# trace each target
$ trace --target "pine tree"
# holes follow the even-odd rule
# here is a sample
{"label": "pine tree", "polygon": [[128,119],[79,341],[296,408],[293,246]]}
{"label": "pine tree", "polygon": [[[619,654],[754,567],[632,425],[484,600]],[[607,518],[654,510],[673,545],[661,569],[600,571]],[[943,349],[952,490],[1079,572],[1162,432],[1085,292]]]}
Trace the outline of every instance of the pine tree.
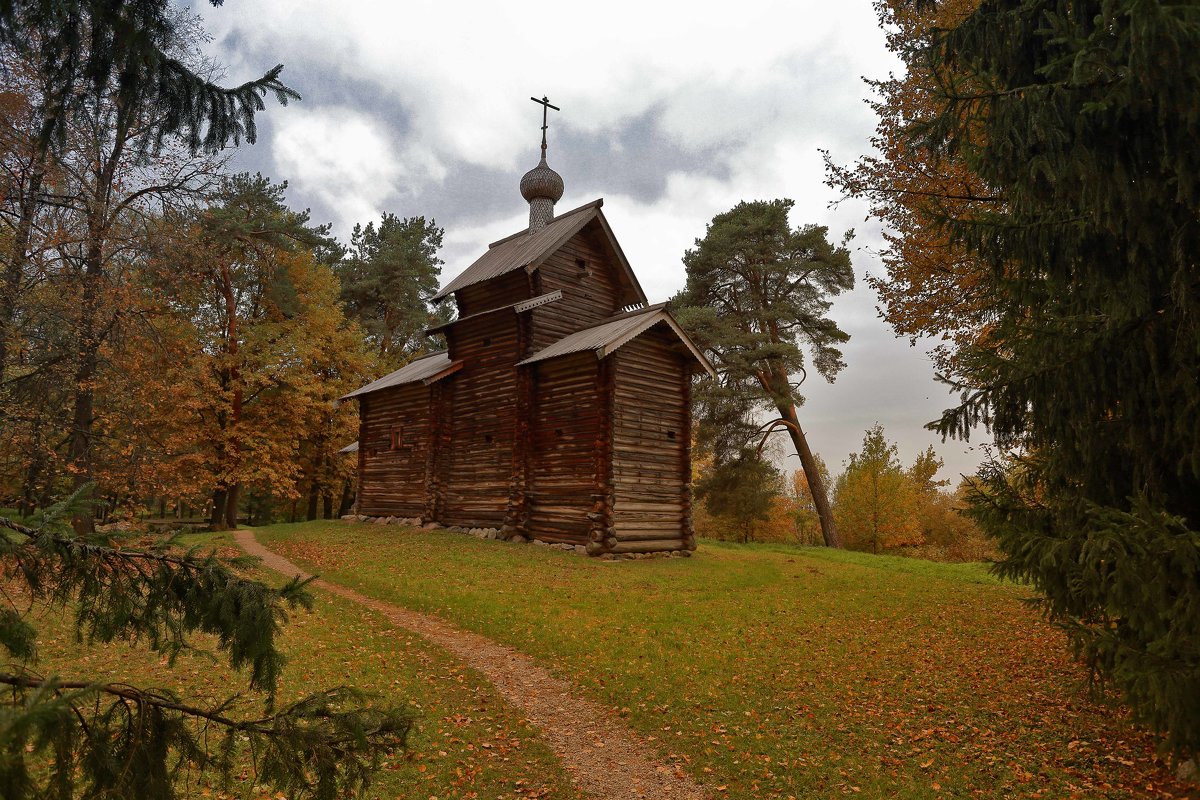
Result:
{"label": "pine tree", "polygon": [[212,524],[215,529],[236,528],[243,486],[273,487],[285,496],[292,492],[299,442],[316,406],[327,409],[329,385],[318,372],[329,367],[338,348],[357,356],[341,334],[345,327],[335,293],[338,287],[329,267],[317,260],[321,253],[332,249],[325,226],[311,227],[306,212],[294,212],[283,203],[286,184],[273,184],[265,177],[240,174],[226,179],[209,207],[178,223],[178,235],[161,253],[159,291],[169,300],[168,308],[185,317],[194,330],[197,351],[189,355],[198,373],[190,386],[180,387],[179,396],[192,398],[199,411],[192,427],[204,433],[196,448],[203,453],[213,486]]}
{"label": "pine tree", "polygon": [[828,315],[832,297],[853,287],[854,275],[847,248],[830,244],[825,227],[810,225],[792,230],[788,218],[793,201],[743,202],[712,219],[705,237],[683,255],[688,277],[685,289],[671,301],[679,320],[719,367],[718,384],[700,389],[700,442],[717,442],[717,461],[737,459],[753,428],[750,422],[759,410],[771,410],[779,416],[767,429],[785,428],[801,460],[818,512],[826,545],[841,546],[822,475],[798,420],[796,408],[805,400],[797,389],[807,376],[806,349],[811,355],[811,365],[830,382],[844,366],[838,346],[849,338]]}
{"label": "pine tree", "polygon": [[707,512],[722,519],[723,523],[736,527],[738,541],[750,542],[755,524],[768,519],[774,500],[781,495],[782,479],[778,469],[751,448],[744,448],[734,457],[718,463],[696,483],[696,498],[703,501]]}
{"label": "pine tree", "polygon": [[989,0],[955,28],[933,36],[925,57],[940,67],[939,114],[908,132],[932,156],[958,159],[1002,200],[988,211],[949,219],[945,227],[954,240],[985,265],[993,322],[985,337],[961,353],[958,381],[964,400],[938,423],[942,433],[965,437],[974,424],[987,423],[999,443],[1014,452],[1013,464],[989,466],[975,498],[978,517],[1005,550],[1002,575],[1031,580],[1042,594],[1047,614],[1067,628],[1076,651],[1098,676],[1120,687],[1135,712],[1180,754],[1200,750],[1200,361],[1200,157],[1194,135],[1200,124],[1200,6],[1120,0]]}
{"label": "pine tree", "polygon": [[436,255],[442,243],[443,231],[433,220],[426,221],[424,217],[400,218],[385,212],[377,228],[373,222],[353,228],[348,256],[337,267],[347,316],[359,321],[385,369],[395,369],[423,351],[426,345],[425,329],[445,321],[449,308],[431,308],[431,299],[437,292],[441,261]]}
{"label": "pine tree", "polygon": [[[304,583],[295,578],[277,590],[240,576],[229,563],[195,550],[181,550],[173,539],[143,550],[103,535],[75,536],[66,522],[79,495],[49,511],[33,528],[0,517],[0,563],[7,588],[26,600],[0,611],[0,645],[8,659],[0,668],[4,697],[0,710],[0,793],[6,798],[74,797],[175,798],[186,789],[186,775],[200,769],[228,779],[242,749],[252,754],[257,780],[296,797],[332,798],[367,788],[371,771],[386,751],[403,747],[412,722],[404,710],[364,705],[365,698],[350,688],[335,688],[276,709],[274,695],[284,661],[274,642],[289,609],[312,605]],[[102,682],[83,676],[46,675],[36,671],[36,610],[48,605],[73,615],[76,629],[91,642],[138,642],[173,659],[196,633],[211,634],[233,668],[249,670],[249,687],[267,693],[267,707],[259,718],[239,719],[229,711],[231,699],[211,707],[198,706],[166,690]]]}

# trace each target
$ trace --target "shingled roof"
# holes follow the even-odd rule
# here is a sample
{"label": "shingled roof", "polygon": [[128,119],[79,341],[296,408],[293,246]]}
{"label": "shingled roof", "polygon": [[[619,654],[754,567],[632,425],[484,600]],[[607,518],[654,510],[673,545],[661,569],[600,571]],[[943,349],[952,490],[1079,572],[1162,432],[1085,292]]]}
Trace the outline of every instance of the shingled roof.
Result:
{"label": "shingled roof", "polygon": [[622,305],[647,302],[644,293],[601,211],[603,200],[598,199],[558,216],[542,228],[532,233],[526,229],[491,244],[484,254],[452,280],[432,298],[438,302],[456,291],[506,274],[514,270],[537,265],[555,252],[593,220],[603,233],[628,284],[629,293]]}
{"label": "shingled roof", "polygon": [[521,366],[578,352],[595,351],[598,358],[604,358],[655,325],[665,323],[692,354],[702,369],[710,375],[716,378],[716,370],[701,351],[667,311],[665,302],[646,308],[621,314],[599,325],[573,333],[553,343],[532,356],[517,364]]}

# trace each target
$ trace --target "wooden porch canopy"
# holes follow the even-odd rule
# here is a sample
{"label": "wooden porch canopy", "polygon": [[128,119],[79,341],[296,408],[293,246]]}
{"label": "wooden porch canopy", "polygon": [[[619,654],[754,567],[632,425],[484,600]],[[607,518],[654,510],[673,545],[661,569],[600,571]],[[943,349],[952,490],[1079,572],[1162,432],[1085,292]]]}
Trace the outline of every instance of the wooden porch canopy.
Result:
{"label": "wooden porch canopy", "polygon": [[661,323],[669,327],[681,344],[691,353],[695,361],[693,368],[694,372],[705,372],[713,378],[717,377],[717,371],[701,351],[668,312],[664,302],[650,307],[618,315],[599,325],[570,334],[522,361],[518,362],[518,367],[578,352],[593,351],[598,359],[603,359],[654,326]]}
{"label": "wooden porch canopy", "polygon": [[440,351],[422,357],[387,375],[339,398],[345,400],[370,393],[419,381],[428,384],[452,374],[462,367],[463,361],[451,361],[447,351]]}

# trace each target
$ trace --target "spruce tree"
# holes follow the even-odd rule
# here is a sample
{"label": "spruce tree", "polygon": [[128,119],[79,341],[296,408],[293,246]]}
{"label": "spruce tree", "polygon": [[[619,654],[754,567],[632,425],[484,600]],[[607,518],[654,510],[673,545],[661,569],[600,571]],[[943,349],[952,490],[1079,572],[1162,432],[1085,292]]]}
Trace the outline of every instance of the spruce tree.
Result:
{"label": "spruce tree", "polygon": [[[42,149],[62,140],[71,117],[93,96],[113,93],[114,102],[121,107],[152,108],[156,141],[160,145],[166,136],[180,136],[193,151],[213,151],[256,138],[255,113],[264,109],[263,97],[271,93],[282,105],[300,95],[279,80],[283,67],[279,64],[257,79],[235,87],[223,87],[183,62],[175,48],[184,33],[185,17],[167,0],[77,0],[73,2],[44,2],[40,0],[6,0],[0,3],[0,44],[33,61],[44,79],[40,88],[41,126],[36,139]],[[208,0],[216,7],[224,0]]]}
{"label": "spruce tree", "polygon": [[1200,749],[1200,374],[1200,152],[1194,139],[1200,120],[1200,6],[1119,0],[987,0],[959,26],[934,36],[926,57],[939,67],[940,114],[908,133],[936,157],[959,159],[1001,199],[989,211],[944,220],[946,231],[986,266],[991,322],[985,336],[964,352],[957,379],[963,403],[937,423],[942,433],[965,437],[978,422],[987,424],[1013,460],[988,466],[976,497],[977,516],[1007,554],[1000,573],[1032,582],[1042,593],[1046,613],[1067,628],[1076,652],[1099,676],[1120,687],[1138,718],[1165,735],[1166,744],[1182,755]]}

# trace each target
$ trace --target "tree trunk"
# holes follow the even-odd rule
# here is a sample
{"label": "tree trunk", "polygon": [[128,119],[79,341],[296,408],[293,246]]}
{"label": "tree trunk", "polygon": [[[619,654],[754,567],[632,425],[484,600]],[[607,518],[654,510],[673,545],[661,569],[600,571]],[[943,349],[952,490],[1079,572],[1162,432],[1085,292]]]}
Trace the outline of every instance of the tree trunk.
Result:
{"label": "tree trunk", "polygon": [[226,500],[225,509],[225,522],[228,530],[236,530],[238,527],[238,509],[240,497],[241,483],[235,483],[229,487]]}
{"label": "tree trunk", "polygon": [[53,482],[44,477],[47,465],[42,433],[43,428],[40,414],[34,421],[33,436],[30,462],[23,482],[22,491],[21,512],[23,516],[31,516],[39,506],[39,499],[45,496],[45,487]]}
{"label": "tree trunk", "polygon": [[225,530],[225,511],[227,499],[227,490],[223,487],[218,487],[213,494],[213,502],[210,520],[210,528],[215,531]]}
{"label": "tree trunk", "polygon": [[338,510],[338,516],[339,518],[350,513],[353,506],[354,499],[353,482],[346,479],[343,483],[341,498]]}
{"label": "tree trunk", "polygon": [[327,520],[333,518],[333,499],[331,491],[330,491],[327,486],[322,495],[323,518]]}
{"label": "tree trunk", "polygon": [[842,545],[828,500],[827,490],[816,461],[798,422],[795,405],[777,406],[781,417],[788,423],[787,429],[800,460],[809,486],[820,522],[825,546],[841,549]]}
{"label": "tree trunk", "polygon": [[318,508],[320,493],[320,488],[314,475],[313,481],[310,485],[306,515],[306,520],[311,521],[316,520],[318,515]]}
{"label": "tree trunk", "polygon": [[[100,333],[98,329],[99,299],[99,283],[102,277],[103,258],[98,227],[93,223],[89,228],[89,241],[82,268],[82,293],[79,306],[78,353],[79,358],[74,375],[74,392],[72,421],[68,443],[68,463],[73,474],[72,489],[77,491],[92,481],[92,436],[94,424],[95,380],[99,363]],[[72,524],[78,535],[94,531],[94,515],[90,509],[86,512],[80,512],[73,517]]]}
{"label": "tree trunk", "polygon": [[31,172],[28,188],[20,200],[19,216],[12,240],[4,275],[4,284],[0,296],[0,385],[5,381],[7,361],[9,357],[9,345],[12,340],[12,324],[15,319],[20,288],[30,256],[29,244],[31,240],[33,221],[39,206],[41,189],[45,174],[44,165],[46,150],[42,145],[35,156],[35,165]]}

